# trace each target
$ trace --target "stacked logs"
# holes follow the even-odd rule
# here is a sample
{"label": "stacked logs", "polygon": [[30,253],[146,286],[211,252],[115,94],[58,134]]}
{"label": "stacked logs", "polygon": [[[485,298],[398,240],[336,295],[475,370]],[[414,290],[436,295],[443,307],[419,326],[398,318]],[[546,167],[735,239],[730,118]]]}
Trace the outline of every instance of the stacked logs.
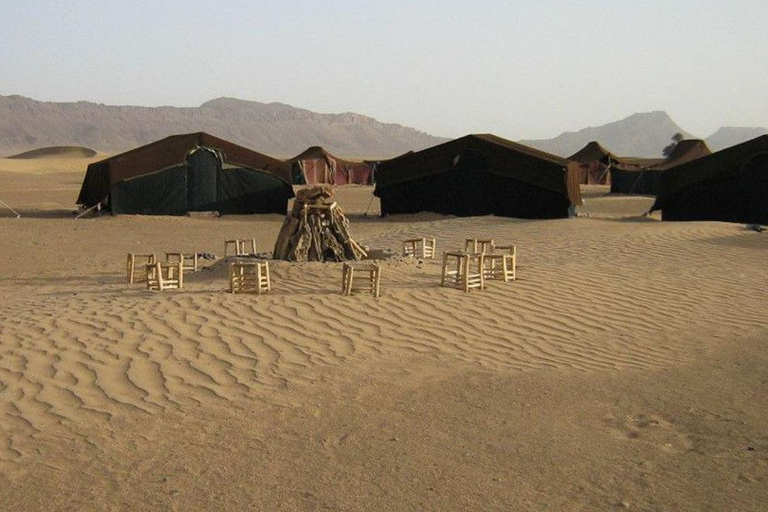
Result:
{"label": "stacked logs", "polygon": [[349,234],[349,222],[336,202],[332,201],[335,194],[332,188],[326,184],[299,190],[296,195],[292,210],[286,217],[276,241],[273,253],[273,259],[301,262],[308,261],[339,261],[360,260],[367,257],[366,251],[355,242]]}

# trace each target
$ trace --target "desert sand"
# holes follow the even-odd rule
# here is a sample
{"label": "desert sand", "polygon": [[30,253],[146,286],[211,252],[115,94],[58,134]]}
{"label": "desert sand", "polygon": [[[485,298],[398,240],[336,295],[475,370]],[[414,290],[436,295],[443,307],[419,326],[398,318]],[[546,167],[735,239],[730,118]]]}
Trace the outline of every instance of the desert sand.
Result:
{"label": "desert sand", "polygon": [[666,223],[643,216],[652,198],[604,196],[605,188],[589,187],[580,218],[536,221],[491,217],[457,218],[428,214],[383,218],[362,213],[379,211],[369,187],[339,187],[336,198],[350,218],[352,236],[371,249],[397,254],[404,238],[436,236],[439,251],[459,248],[466,237],[486,237],[518,245],[518,281],[490,283],[487,290],[469,293],[439,287],[439,260],[383,259],[382,297],[340,296],[341,264],[275,262],[271,265],[274,292],[260,296],[230,296],[221,266],[188,276],[184,290],[154,293],[124,282],[126,252],[197,251],[222,255],[224,239],[256,237],[259,252],[270,252],[283,218],[277,215],[210,218],[109,216],[74,220],[72,210],[89,159],[0,159],[0,197],[22,214],[22,219],[0,210],[0,510],[344,510],[763,511],[768,503],[768,329],[766,320],[768,236],[726,222]]}

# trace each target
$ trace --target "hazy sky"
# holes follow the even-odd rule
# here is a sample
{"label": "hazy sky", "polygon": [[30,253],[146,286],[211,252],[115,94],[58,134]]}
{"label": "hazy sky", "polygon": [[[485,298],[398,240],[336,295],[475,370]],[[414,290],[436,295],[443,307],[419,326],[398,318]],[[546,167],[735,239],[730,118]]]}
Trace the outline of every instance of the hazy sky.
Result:
{"label": "hazy sky", "polygon": [[219,1],[0,0],[0,95],[18,94],[44,101],[90,101],[108,104],[195,106],[221,96],[266,102],[279,102],[319,112],[356,112],[446,137],[487,131],[512,139],[553,137],[564,131],[605,124],[638,112],[666,110],[684,129],[704,138],[721,126],[768,126],[768,0],[584,1],[546,0],[519,2],[508,0],[465,1],[455,0]]}

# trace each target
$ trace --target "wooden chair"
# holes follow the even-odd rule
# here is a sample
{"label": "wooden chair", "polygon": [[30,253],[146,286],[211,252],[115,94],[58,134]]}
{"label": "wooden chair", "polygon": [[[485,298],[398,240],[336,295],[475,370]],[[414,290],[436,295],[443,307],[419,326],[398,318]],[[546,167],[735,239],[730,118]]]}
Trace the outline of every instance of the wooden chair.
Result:
{"label": "wooden chair", "polygon": [[[256,254],[256,246],[255,237],[250,239],[239,239],[229,240],[225,241],[225,257],[229,255],[229,249],[232,245],[234,248],[234,255],[239,256],[245,256],[249,254]],[[251,246],[251,253],[246,252],[245,246],[249,241]]]}
{"label": "wooden chair", "polygon": [[465,239],[465,252],[478,253],[488,253],[493,252],[494,244],[494,239],[479,239],[473,238],[471,239]]}
{"label": "wooden chair", "polygon": [[434,259],[436,252],[436,238],[416,238],[403,241],[403,255],[407,257],[427,258]]}
{"label": "wooden chair", "polygon": [[196,272],[198,269],[198,257],[197,253],[190,254],[180,253],[166,253],[166,262],[171,263],[181,263],[183,271],[192,272]]}
{"label": "wooden chair", "polygon": [[143,269],[148,264],[153,264],[156,262],[156,258],[155,254],[142,254],[128,253],[127,258],[127,283],[132,284],[135,282],[142,282],[146,280],[146,272],[142,272],[136,273],[137,263],[138,260],[138,268]]}
{"label": "wooden chair", "polygon": [[252,293],[261,294],[271,291],[271,283],[269,271],[269,266],[267,261],[236,261],[230,263],[229,270],[230,293]]}
{"label": "wooden chair", "polygon": [[472,289],[485,289],[484,266],[484,262],[485,254],[481,253],[463,252],[444,252],[443,260],[441,286],[448,287],[453,287],[468,292]]}
{"label": "wooden chair", "polygon": [[351,296],[353,292],[364,292],[373,294],[375,298],[380,296],[380,282],[381,270],[379,265],[371,264],[355,264],[343,263],[343,269],[341,295]]}
{"label": "wooden chair", "polygon": [[179,289],[183,288],[183,271],[181,262],[174,263],[162,262],[154,262],[156,263],[146,265],[147,289],[155,291],[163,291],[169,289]]}

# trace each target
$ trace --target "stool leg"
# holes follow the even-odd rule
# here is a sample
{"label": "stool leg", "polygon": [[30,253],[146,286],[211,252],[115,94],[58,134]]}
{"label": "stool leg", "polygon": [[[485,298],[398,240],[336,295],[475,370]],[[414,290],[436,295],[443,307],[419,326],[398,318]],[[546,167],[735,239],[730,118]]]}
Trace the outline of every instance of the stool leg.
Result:
{"label": "stool leg", "polygon": [[351,267],[345,265],[343,268],[342,289],[341,291],[342,295],[351,295],[351,278],[352,280],[351,271]]}
{"label": "stool leg", "polygon": [[462,264],[463,270],[462,282],[464,291],[469,293],[469,258],[467,257],[462,259],[460,262]]}
{"label": "stool leg", "polygon": [[380,270],[378,267],[375,271],[375,281],[374,296],[379,298],[380,294]]}
{"label": "stool leg", "polygon": [[444,287],[446,282],[447,265],[448,261],[448,254],[444,253],[442,269],[441,287]]}
{"label": "stool leg", "polygon": [[481,290],[485,289],[485,278],[483,270],[484,264],[484,255],[485,254],[481,253],[478,258],[478,263],[480,278],[480,288]]}
{"label": "stool leg", "polygon": [[134,280],[135,257],[133,253],[129,253],[127,259],[127,280],[129,284],[133,284]]}
{"label": "stool leg", "polygon": [[505,254],[502,258],[502,270],[504,282],[508,282],[509,281],[508,270],[508,259],[506,255]]}

